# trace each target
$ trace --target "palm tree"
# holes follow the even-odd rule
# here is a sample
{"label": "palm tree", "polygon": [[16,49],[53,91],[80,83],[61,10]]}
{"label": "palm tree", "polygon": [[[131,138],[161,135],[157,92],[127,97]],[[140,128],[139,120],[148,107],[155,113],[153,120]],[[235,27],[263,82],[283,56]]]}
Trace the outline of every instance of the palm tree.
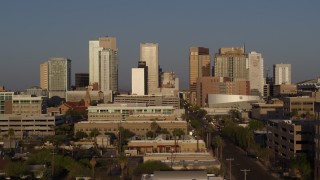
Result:
{"label": "palm tree", "polygon": [[[215,153],[217,158],[221,160],[222,160],[222,148],[224,145],[224,143],[221,137],[220,136],[216,136],[213,138],[213,142],[215,147]],[[220,156],[219,158],[219,154],[220,152]]]}
{"label": "palm tree", "polygon": [[126,166],[128,160],[127,159],[127,158],[124,153],[120,153],[122,154],[119,154],[118,158],[117,161],[118,159],[118,164],[120,164],[121,172],[121,179],[124,179],[124,169]]}

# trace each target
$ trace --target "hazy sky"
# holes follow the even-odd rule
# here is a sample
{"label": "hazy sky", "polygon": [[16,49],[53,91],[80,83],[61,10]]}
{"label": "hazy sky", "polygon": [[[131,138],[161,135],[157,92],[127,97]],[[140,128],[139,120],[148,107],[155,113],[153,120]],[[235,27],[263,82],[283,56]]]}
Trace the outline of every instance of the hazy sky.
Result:
{"label": "hazy sky", "polygon": [[119,53],[119,79],[120,89],[131,89],[131,68],[136,67],[139,59],[139,44],[143,42],[150,42],[159,43],[159,63],[164,71],[174,71],[180,77],[180,86],[184,88],[188,87],[188,56],[189,47],[196,46],[208,47],[213,57],[220,47],[238,47],[245,43],[247,51],[253,50],[262,53],[265,67],[272,69],[272,65],[276,63],[292,63],[292,82],[319,77],[320,57],[320,1],[282,0],[270,0],[266,1],[248,0],[217,1],[213,0],[174,0],[152,1],[148,0],[126,1],[90,1],[86,0],[60,1],[19,1],[12,0],[0,2],[0,84],[12,90],[21,90],[39,84],[39,65],[51,57],[66,57],[72,59],[72,74],[79,72],[88,72],[88,41],[98,39],[99,36],[116,36]]}

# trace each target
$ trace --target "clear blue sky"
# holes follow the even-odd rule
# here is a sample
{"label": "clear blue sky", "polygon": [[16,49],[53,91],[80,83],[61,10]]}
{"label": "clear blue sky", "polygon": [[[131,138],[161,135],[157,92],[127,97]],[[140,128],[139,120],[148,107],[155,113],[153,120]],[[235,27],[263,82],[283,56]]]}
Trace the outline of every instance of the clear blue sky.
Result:
{"label": "clear blue sky", "polygon": [[39,65],[51,57],[69,57],[72,61],[72,74],[79,72],[88,72],[88,41],[107,35],[116,37],[119,51],[119,79],[120,89],[131,89],[131,68],[136,67],[139,59],[139,43],[144,42],[150,42],[159,43],[159,63],[165,71],[175,71],[180,78],[180,86],[184,88],[188,87],[188,55],[189,47],[196,46],[209,47],[213,57],[220,47],[237,47],[245,43],[248,51],[254,50],[263,54],[265,67],[271,68],[274,63],[292,63],[292,82],[319,77],[320,57],[320,13],[319,9],[320,1],[282,0],[271,0],[267,1],[247,0],[218,1],[212,0],[202,1],[188,0],[156,1],[144,0],[134,1],[130,0],[126,1],[89,1],[85,0],[61,1],[21,1],[11,0],[0,2],[0,84],[5,85],[8,89],[21,90],[39,84]]}

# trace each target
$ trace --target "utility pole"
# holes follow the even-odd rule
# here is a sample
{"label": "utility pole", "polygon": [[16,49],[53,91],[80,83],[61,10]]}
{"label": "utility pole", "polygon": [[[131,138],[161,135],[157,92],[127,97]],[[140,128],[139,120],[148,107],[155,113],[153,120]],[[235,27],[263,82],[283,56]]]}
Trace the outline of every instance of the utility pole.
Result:
{"label": "utility pole", "polygon": [[233,158],[229,158],[225,160],[229,161],[229,180],[233,179],[232,178],[231,171],[231,167],[232,161],[235,159]]}
{"label": "utility pole", "polygon": [[250,169],[242,169],[244,170],[240,170],[244,172],[244,180],[246,180],[247,172],[250,172]]}

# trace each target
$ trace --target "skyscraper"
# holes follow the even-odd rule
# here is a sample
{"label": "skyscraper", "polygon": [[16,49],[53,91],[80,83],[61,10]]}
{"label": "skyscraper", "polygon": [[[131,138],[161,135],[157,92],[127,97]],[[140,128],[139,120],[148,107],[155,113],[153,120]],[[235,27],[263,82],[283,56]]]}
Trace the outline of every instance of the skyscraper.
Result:
{"label": "skyscraper", "polygon": [[91,85],[96,83],[99,87],[99,90],[104,91],[114,91],[114,92],[118,91],[118,50],[116,46],[116,37],[100,37],[98,41],[94,40],[95,41],[89,41],[89,82]]}
{"label": "skyscraper", "polygon": [[263,96],[264,79],[263,76],[263,59],[261,54],[253,51],[254,52],[250,52],[247,57],[247,61],[249,72],[250,90],[250,94],[253,95],[258,95]]}
{"label": "skyscraper", "polygon": [[214,66],[215,70],[214,71],[214,76],[221,77],[227,77],[231,78],[232,81],[243,80],[248,80],[248,70],[246,62],[246,58],[244,50],[244,48],[220,48],[218,53],[215,54]]}
{"label": "skyscraper", "polygon": [[291,64],[276,64],[273,66],[274,84],[276,85],[287,84],[291,84]]}
{"label": "skyscraper", "polygon": [[148,71],[148,81],[147,85],[148,93],[149,95],[158,93],[159,91],[159,73],[158,54],[158,44],[154,43],[141,43],[140,46],[140,61],[142,61],[146,62],[146,64]]}
{"label": "skyscraper", "polygon": [[70,90],[71,86],[71,61],[70,59],[62,58],[50,58],[48,61],[40,65],[40,71],[41,87],[42,85],[42,81],[44,85],[43,84],[44,90],[47,82],[47,89],[49,92],[49,97],[58,96],[65,99],[65,95],[66,91]]}
{"label": "skyscraper", "polygon": [[44,90],[48,90],[48,62],[43,62],[45,63],[40,64],[40,87]]}
{"label": "skyscraper", "polygon": [[87,73],[75,73],[75,84],[76,88],[83,88],[89,85],[89,74]]}
{"label": "skyscraper", "polygon": [[200,47],[192,47],[190,48],[189,57],[189,82],[191,99],[191,103],[195,103],[196,92],[197,88],[197,78],[201,77],[210,76],[210,70],[211,64],[210,60],[209,49],[208,48]]}

